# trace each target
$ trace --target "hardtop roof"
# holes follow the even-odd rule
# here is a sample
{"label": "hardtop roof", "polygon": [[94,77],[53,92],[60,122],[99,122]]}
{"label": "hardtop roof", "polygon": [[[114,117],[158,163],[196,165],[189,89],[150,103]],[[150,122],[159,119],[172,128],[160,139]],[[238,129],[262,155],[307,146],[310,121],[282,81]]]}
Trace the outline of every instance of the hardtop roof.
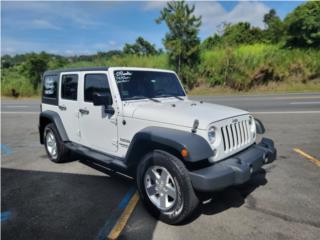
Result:
{"label": "hardtop roof", "polygon": [[62,72],[71,72],[88,71],[107,71],[109,67],[101,66],[97,66],[99,67],[87,67],[73,68],[57,69],[53,70],[49,70],[44,73],[44,75],[56,74],[60,74]]}
{"label": "hardtop roof", "polygon": [[120,70],[129,70],[127,69],[133,70],[154,71],[169,72],[173,72],[172,70],[162,69],[153,68],[137,67],[114,67],[100,66],[97,66],[93,67],[88,67],[70,68],[59,69],[49,70],[48,69],[45,73],[44,71],[44,75],[48,75],[64,73],[72,72],[91,71],[108,71],[110,68]]}

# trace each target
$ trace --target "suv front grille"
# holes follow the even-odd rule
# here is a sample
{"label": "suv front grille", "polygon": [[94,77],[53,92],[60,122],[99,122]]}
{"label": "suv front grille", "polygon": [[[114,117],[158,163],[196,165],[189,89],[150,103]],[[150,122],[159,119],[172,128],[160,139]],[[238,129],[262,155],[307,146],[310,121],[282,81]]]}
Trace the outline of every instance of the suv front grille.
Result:
{"label": "suv front grille", "polygon": [[250,130],[248,120],[241,120],[241,121],[234,123],[229,124],[221,127],[221,131],[223,140],[224,151],[227,152],[233,151],[249,143],[250,139]]}

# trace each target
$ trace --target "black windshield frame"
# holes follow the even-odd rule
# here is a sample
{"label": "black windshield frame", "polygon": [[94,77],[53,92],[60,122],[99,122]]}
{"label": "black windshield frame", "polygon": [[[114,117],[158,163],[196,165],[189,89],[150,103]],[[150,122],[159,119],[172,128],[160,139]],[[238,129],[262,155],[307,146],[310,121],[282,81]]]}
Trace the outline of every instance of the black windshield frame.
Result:
{"label": "black windshield frame", "polygon": [[186,96],[185,92],[176,74],[172,72],[160,71],[131,70],[129,69],[127,70],[114,70],[113,74],[117,85],[120,96],[122,101],[138,100],[143,99],[147,99],[164,98],[173,97],[181,99],[181,98]]}

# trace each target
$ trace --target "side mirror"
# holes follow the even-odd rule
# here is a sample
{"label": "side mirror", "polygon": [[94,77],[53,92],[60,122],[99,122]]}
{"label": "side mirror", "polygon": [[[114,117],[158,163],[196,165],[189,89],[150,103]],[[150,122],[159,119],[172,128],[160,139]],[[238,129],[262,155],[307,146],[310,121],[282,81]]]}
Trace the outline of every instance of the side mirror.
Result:
{"label": "side mirror", "polygon": [[95,92],[92,97],[94,107],[95,106],[104,106],[105,108],[105,113],[112,114],[114,114],[114,108],[112,106],[113,102],[111,94],[109,92],[104,94]]}
{"label": "side mirror", "polygon": [[109,93],[104,94],[95,92],[92,97],[94,107],[95,106],[109,106],[113,104],[111,103],[113,103],[111,94]]}

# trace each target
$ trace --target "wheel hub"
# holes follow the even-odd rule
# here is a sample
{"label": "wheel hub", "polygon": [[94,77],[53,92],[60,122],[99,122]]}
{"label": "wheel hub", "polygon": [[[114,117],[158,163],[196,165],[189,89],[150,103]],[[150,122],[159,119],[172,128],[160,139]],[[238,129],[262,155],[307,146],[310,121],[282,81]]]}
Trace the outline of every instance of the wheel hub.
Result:
{"label": "wheel hub", "polygon": [[57,153],[58,155],[57,148],[57,143],[54,135],[52,131],[49,130],[46,135],[46,144],[47,150],[50,156],[55,159],[57,158]]}
{"label": "wheel hub", "polygon": [[146,191],[147,195],[152,203],[158,208],[162,210],[167,210],[171,208],[175,204],[177,197],[177,191],[175,183],[172,176],[166,168],[159,166],[150,166],[146,172],[144,180],[144,184]]}

